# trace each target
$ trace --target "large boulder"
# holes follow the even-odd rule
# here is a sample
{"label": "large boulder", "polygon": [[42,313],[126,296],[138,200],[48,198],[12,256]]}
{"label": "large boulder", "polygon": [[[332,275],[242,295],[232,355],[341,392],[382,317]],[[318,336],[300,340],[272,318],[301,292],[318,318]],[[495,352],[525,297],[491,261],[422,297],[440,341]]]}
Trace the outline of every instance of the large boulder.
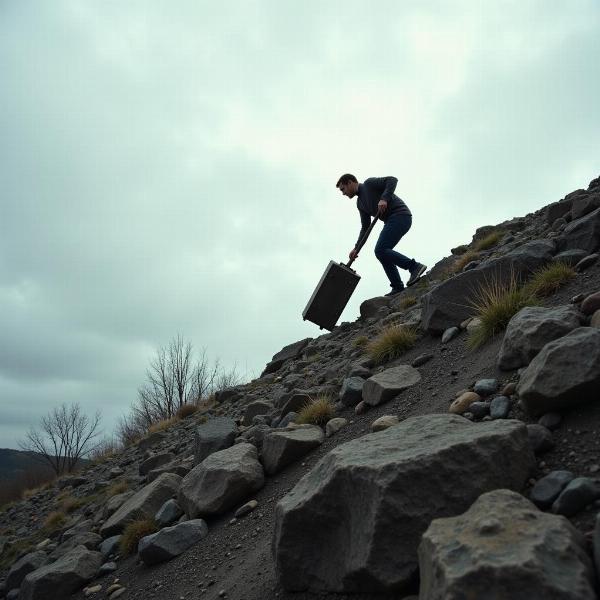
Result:
{"label": "large boulder", "polygon": [[48,555],[43,551],[39,550],[25,555],[15,562],[11,567],[5,581],[5,587],[7,592],[20,587],[23,580],[27,575],[45,565],[48,561]]}
{"label": "large boulder", "polygon": [[321,444],[324,438],[324,432],[320,427],[312,425],[305,425],[296,429],[280,431],[275,431],[265,436],[263,440],[261,457],[262,463],[267,474],[275,474],[289,464],[297,460]]}
{"label": "large boulder", "polygon": [[179,555],[193,545],[205,538],[208,533],[208,528],[204,520],[200,519],[194,519],[177,524],[171,527],[166,527],[155,533],[148,536],[143,537],[138,544],[138,553],[142,561],[147,565],[152,565],[167,561]]}
{"label": "large boulder", "polygon": [[177,495],[182,478],[174,473],[165,473],[141,489],[117,509],[107,521],[102,526],[99,533],[105,538],[121,533],[128,523],[137,519],[146,518],[153,518],[156,513],[167,500]]}
{"label": "large boulder", "polygon": [[592,212],[600,207],[600,193],[593,194],[588,194],[579,196],[573,200],[571,212],[572,219],[578,219]]}
{"label": "large boulder", "polygon": [[272,359],[266,366],[261,376],[261,377],[267,374],[276,372],[287,361],[295,358],[299,356],[312,339],[313,338],[307,338],[286,346],[272,357]]}
{"label": "large boulder", "polygon": [[410,418],[381,432],[372,433],[338,446],[323,458],[276,506],[272,549],[279,579],[284,588],[289,591],[324,590],[335,592],[400,592],[413,582],[417,572],[417,549],[421,536],[434,518],[456,515],[464,511],[483,492],[502,487],[521,489],[534,465],[534,457],[529,447],[525,425],[519,421],[501,420],[475,424],[457,415],[434,414]]}
{"label": "large boulder", "polygon": [[270,413],[273,409],[273,404],[267,402],[261,401],[256,401],[248,404],[244,412],[243,423],[244,426],[251,426],[253,423],[253,419],[255,416],[266,415]]}
{"label": "large boulder", "polygon": [[434,520],[424,534],[419,549],[420,581],[419,600],[454,600],[472,598],[523,600],[538,598],[573,600],[592,600],[596,598],[594,591],[594,575],[591,561],[586,552],[583,536],[564,518],[543,513],[521,495],[509,490],[500,489],[483,494],[464,515]]}
{"label": "large boulder", "polygon": [[247,497],[264,486],[264,474],[262,466],[258,460],[257,451],[254,445],[247,443],[241,443],[221,451],[213,453],[193,469],[183,479],[179,493],[179,503],[189,517],[194,518],[201,516],[219,514],[224,512],[244,501]]}
{"label": "large boulder", "polygon": [[82,546],[78,546],[57,561],[41,567],[26,576],[22,583],[19,596],[19,600],[56,600],[60,598],[66,598],[96,577],[103,562],[103,555],[99,552],[90,551]]}
{"label": "large boulder", "polygon": [[498,358],[498,365],[500,369],[509,370],[528,365],[544,346],[548,342],[560,338],[581,325],[579,311],[572,304],[550,308],[533,306],[521,309],[510,321],[506,330]]}
{"label": "large boulder", "polygon": [[147,475],[150,471],[167,464],[173,461],[175,457],[174,453],[168,452],[163,452],[165,453],[154,454],[139,464],[139,475]]}
{"label": "large boulder", "polygon": [[597,209],[592,212],[580,218],[574,220],[565,227],[559,243],[559,248],[561,251],[575,249],[580,249],[585,250],[589,253],[595,252],[600,246],[600,209]]}
{"label": "large boulder", "polygon": [[96,550],[102,541],[102,537],[96,533],[89,531],[80,533],[69,538],[52,551],[50,555],[50,560],[56,560],[69,552],[78,546],[83,546],[90,550]]}
{"label": "large boulder", "polygon": [[236,424],[233,419],[226,417],[215,417],[196,428],[194,442],[194,464],[199,464],[210,454],[232,446],[238,433]]}
{"label": "large boulder", "polygon": [[578,404],[595,401],[600,393],[600,330],[596,328],[581,327],[560,338],[546,344],[523,372],[517,387],[517,391],[524,406],[530,414],[537,415],[569,408]]}
{"label": "large boulder", "polygon": [[375,406],[388,401],[404,390],[416,384],[421,380],[421,376],[418,370],[409,365],[400,365],[385,370],[367,379],[363,386],[362,392],[362,396],[366,404]]}
{"label": "large boulder", "polygon": [[442,334],[446,329],[457,325],[475,313],[473,305],[481,288],[490,282],[508,283],[513,276],[519,279],[525,279],[552,259],[555,249],[554,243],[549,240],[535,240],[517,248],[502,257],[484,262],[476,268],[459,274],[441,283],[422,298],[422,327],[431,333]]}

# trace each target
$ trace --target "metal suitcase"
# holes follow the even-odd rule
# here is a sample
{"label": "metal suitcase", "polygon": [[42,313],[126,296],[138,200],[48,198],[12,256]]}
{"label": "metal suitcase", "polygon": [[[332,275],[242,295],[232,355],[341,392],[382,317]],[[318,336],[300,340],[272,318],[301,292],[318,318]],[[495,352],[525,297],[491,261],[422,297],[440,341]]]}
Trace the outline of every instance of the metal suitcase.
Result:
{"label": "metal suitcase", "polygon": [[[347,304],[361,277],[350,267],[355,258],[346,264],[330,261],[306,306],[302,314],[304,320],[309,320],[317,325],[330,331],[334,328],[340,316]],[[363,246],[378,219],[376,216],[356,247],[357,253]]]}

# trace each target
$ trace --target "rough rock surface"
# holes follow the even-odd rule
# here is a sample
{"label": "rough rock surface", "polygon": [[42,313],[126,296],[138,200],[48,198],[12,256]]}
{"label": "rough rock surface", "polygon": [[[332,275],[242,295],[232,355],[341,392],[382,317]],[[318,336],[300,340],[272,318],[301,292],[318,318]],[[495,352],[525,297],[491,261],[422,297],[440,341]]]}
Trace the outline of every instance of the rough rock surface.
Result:
{"label": "rough rock surface", "polygon": [[208,532],[208,528],[204,520],[200,519],[193,519],[170,527],[166,527],[155,533],[142,538],[138,545],[138,553],[143,562],[147,565],[157,564],[171,559],[180,554],[204,538]]}
{"label": "rough rock surface", "polygon": [[525,425],[517,421],[499,420],[476,425],[457,415],[436,414],[410,418],[384,431],[367,435],[336,447],[315,466],[276,507],[273,552],[279,579],[284,588],[291,591],[307,590],[391,592],[404,589],[415,577],[417,570],[416,550],[421,536],[433,518],[457,514],[465,510],[482,492],[499,487],[522,488],[533,465],[533,455],[528,445]]}
{"label": "rough rock surface", "polygon": [[232,446],[237,435],[237,426],[233,419],[226,417],[217,417],[197,427],[195,434],[195,440],[194,461],[196,465],[201,463],[204,459],[212,453]]}
{"label": "rough rock surface", "polygon": [[262,447],[261,460],[267,474],[275,474],[289,464],[297,460],[321,444],[324,438],[324,432],[320,427],[312,425],[307,425],[291,430],[275,431],[265,436]]}
{"label": "rough rock surface", "polygon": [[404,390],[418,383],[421,379],[419,371],[410,365],[402,365],[387,369],[371,377],[364,383],[363,390],[363,397],[366,404],[374,406],[390,400]]}
{"label": "rough rock surface", "polygon": [[36,551],[25,555],[12,565],[5,582],[5,586],[6,592],[20,587],[22,581],[28,574],[45,565],[48,561],[48,557],[46,553],[42,551]]}
{"label": "rough rock surface", "polygon": [[424,534],[419,549],[419,560],[421,580],[419,600],[456,600],[470,598],[529,600],[533,598],[548,598],[570,600],[591,600],[595,599],[593,567],[584,547],[583,536],[565,519],[541,512],[527,500],[513,491],[501,489],[484,494],[461,516],[434,520]]}

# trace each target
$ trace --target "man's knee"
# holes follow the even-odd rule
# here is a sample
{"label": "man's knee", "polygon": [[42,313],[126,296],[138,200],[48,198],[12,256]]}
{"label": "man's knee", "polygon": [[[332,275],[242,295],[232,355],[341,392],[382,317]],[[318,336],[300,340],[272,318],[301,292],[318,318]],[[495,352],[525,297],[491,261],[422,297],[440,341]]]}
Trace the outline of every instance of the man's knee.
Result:
{"label": "man's knee", "polygon": [[384,247],[378,247],[376,246],[374,250],[375,255],[377,259],[381,261],[386,259],[387,256],[389,252],[389,249]]}

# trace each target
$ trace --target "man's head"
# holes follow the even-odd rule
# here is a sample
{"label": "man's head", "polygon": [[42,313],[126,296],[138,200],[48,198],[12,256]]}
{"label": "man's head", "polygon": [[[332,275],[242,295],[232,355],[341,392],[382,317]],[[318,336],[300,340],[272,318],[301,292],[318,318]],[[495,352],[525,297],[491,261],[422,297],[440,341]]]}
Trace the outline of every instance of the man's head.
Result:
{"label": "man's head", "polygon": [[357,179],[354,175],[350,174],[343,174],[339,179],[336,186],[341,191],[343,195],[347,196],[350,198],[354,197],[358,192],[358,183]]}

